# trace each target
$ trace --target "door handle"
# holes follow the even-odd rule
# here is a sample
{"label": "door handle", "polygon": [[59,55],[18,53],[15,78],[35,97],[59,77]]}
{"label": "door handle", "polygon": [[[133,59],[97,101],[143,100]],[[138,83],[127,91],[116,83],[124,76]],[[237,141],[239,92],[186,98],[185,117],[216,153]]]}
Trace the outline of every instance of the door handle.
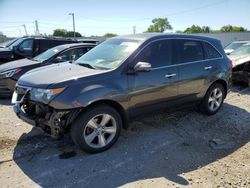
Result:
{"label": "door handle", "polygon": [[212,69],[212,66],[208,66],[203,68],[206,70],[208,70]]}
{"label": "door handle", "polygon": [[171,78],[177,75],[175,74],[166,74],[165,77],[167,78]]}

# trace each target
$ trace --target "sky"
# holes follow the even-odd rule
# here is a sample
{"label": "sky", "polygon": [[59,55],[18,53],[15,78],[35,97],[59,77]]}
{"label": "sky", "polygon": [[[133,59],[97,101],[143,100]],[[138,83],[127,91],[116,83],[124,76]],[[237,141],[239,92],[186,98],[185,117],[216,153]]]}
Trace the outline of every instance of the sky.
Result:
{"label": "sky", "polygon": [[37,19],[40,33],[52,34],[54,29],[61,28],[68,30],[73,30],[72,21],[72,17],[68,13],[75,13],[75,18],[76,30],[85,36],[97,35],[101,36],[108,32],[115,33],[120,35],[133,33],[133,26],[136,26],[136,33],[141,33],[146,31],[154,18],[162,17],[168,19],[174,30],[184,30],[194,24],[202,26],[205,25],[214,29],[218,29],[223,26],[229,24],[237,26],[242,26],[250,30],[250,17],[249,13],[250,7],[250,0],[136,0],[48,0],[0,0],[0,31],[5,35],[12,37],[16,37],[25,34],[23,24],[25,24],[29,35],[34,35],[35,29],[35,21]]}

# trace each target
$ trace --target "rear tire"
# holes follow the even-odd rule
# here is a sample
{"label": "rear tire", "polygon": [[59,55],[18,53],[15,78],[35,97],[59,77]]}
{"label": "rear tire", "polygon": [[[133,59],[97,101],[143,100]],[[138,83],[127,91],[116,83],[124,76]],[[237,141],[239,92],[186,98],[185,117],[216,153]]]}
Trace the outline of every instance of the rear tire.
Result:
{"label": "rear tire", "polygon": [[199,108],[202,113],[209,115],[213,115],[217,113],[220,109],[222,106],[226,95],[224,86],[223,85],[219,83],[215,83],[209,88],[200,105]]}
{"label": "rear tire", "polygon": [[86,152],[91,153],[96,153],[104,151],[110,148],[117,140],[120,134],[122,125],[122,120],[120,114],[113,108],[107,105],[99,105],[93,107],[79,115],[79,116],[73,124],[71,128],[71,135],[72,139],[76,145]]}

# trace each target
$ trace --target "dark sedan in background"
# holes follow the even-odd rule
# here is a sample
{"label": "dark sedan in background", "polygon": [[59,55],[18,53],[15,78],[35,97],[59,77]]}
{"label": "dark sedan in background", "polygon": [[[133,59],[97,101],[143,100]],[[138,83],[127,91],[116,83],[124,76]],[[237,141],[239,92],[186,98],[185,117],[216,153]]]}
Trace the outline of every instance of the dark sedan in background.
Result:
{"label": "dark sedan in background", "polygon": [[0,49],[0,64],[3,64],[7,62],[19,59],[28,58],[32,58],[53,47],[60,45],[72,43],[77,43],[79,42],[71,39],[59,38],[51,38],[39,36],[29,36],[27,37],[21,37],[16,39],[11,43],[6,46],[4,44]]}
{"label": "dark sedan in background", "polygon": [[11,96],[12,93],[14,89],[16,82],[23,74],[32,69],[48,65],[50,64],[63,62],[68,61],[73,61],[77,59],[94,47],[96,46],[95,44],[81,43],[74,43],[72,44],[68,44],[57,46],[48,50],[41,54],[33,58],[17,60],[1,65],[0,66],[0,96]]}

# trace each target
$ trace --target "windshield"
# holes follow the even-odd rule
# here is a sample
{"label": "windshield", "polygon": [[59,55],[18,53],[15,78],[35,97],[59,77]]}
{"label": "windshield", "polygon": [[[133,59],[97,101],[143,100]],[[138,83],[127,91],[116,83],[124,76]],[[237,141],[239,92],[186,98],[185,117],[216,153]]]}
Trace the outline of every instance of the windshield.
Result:
{"label": "windshield", "polygon": [[44,52],[33,58],[33,60],[40,62],[42,62],[49,59],[50,58],[56,54],[61,52],[61,51],[65,49],[66,48],[62,46],[58,46],[53,48],[52,48]]}
{"label": "windshield", "polygon": [[245,45],[243,46],[242,46],[231,53],[230,55],[245,55],[250,54],[250,45]]}
{"label": "windshield", "polygon": [[22,42],[25,38],[20,38],[16,40],[15,41],[7,47],[11,48],[9,49],[11,49],[15,46],[16,46]]}
{"label": "windshield", "polygon": [[2,43],[0,43],[0,46],[4,47],[8,47],[9,46],[17,40],[19,39],[16,38],[8,41],[6,41]]}
{"label": "windshield", "polygon": [[225,47],[225,49],[233,49],[234,50],[240,47],[245,44],[247,43],[242,43],[244,42],[240,43],[232,43]]}
{"label": "windshield", "polygon": [[114,69],[118,67],[128,56],[134,52],[141,43],[142,42],[137,40],[121,39],[109,39],[91,50],[77,60],[75,63],[81,65],[87,65],[92,67],[96,69]]}

